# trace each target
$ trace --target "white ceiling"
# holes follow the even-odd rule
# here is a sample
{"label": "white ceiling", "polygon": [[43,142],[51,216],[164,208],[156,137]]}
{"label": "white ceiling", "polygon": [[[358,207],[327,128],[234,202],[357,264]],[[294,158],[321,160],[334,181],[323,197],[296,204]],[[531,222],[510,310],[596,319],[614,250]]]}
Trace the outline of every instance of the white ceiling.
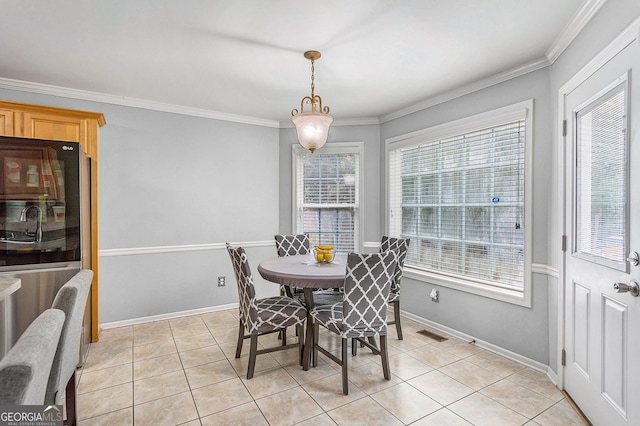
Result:
{"label": "white ceiling", "polygon": [[[301,98],[310,94],[311,63],[302,56],[305,50],[319,50],[323,57],[315,63],[315,88],[337,122],[371,118],[382,119],[408,111],[452,91],[483,84],[552,62],[603,0],[178,0],[76,0],[22,1],[0,0],[0,87],[11,87],[15,80],[91,92],[128,100],[130,104],[141,101],[282,122],[290,122],[291,109],[300,107]],[[68,91],[67,96],[82,97],[82,92]]]}

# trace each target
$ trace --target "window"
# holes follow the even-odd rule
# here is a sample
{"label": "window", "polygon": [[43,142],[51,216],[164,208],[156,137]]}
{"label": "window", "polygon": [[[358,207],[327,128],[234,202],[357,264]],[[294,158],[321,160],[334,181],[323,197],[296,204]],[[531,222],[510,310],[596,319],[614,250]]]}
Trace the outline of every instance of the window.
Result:
{"label": "window", "polygon": [[416,278],[520,304],[530,304],[528,287],[530,266],[527,228],[529,215],[527,211],[527,156],[531,122],[531,101],[395,138],[387,141],[388,183],[388,208],[387,219],[389,235],[412,239],[405,266]]}
{"label": "window", "polygon": [[334,245],[337,252],[343,253],[360,250],[360,226],[361,220],[360,181],[362,144],[340,144],[334,143],[313,154],[296,145],[293,150],[294,184],[293,204],[294,208],[294,229],[299,233],[309,233],[312,245]]}
{"label": "window", "polygon": [[575,250],[580,257],[621,270],[626,272],[627,222],[627,160],[626,107],[627,89],[625,81],[576,113],[577,154],[576,171],[576,234]]}

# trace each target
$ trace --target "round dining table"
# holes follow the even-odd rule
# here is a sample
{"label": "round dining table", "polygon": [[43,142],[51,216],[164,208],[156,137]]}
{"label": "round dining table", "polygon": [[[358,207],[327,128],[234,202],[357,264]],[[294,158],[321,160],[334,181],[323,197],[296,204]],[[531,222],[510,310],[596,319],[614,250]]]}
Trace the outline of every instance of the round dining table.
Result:
{"label": "round dining table", "polygon": [[[337,254],[332,262],[316,262],[312,255],[305,255],[287,256],[267,259],[259,264],[258,271],[265,280],[279,284],[289,289],[287,293],[291,295],[294,288],[302,288],[306,307],[310,311],[314,305],[314,289],[338,289],[343,287],[346,273],[347,254]],[[308,318],[306,332],[308,336],[313,334],[311,322]],[[309,356],[304,358],[303,363],[304,370],[308,369]],[[328,300],[336,300],[343,294],[338,292],[338,298],[332,297]],[[326,294],[319,297],[329,296]],[[308,338],[308,342],[313,340]]]}
{"label": "round dining table", "polygon": [[346,255],[337,254],[332,262],[316,262],[312,255],[287,256],[268,259],[260,263],[258,269],[261,276],[266,280],[280,284],[284,286],[302,288],[321,288],[326,289],[339,288],[343,286],[346,272]]}

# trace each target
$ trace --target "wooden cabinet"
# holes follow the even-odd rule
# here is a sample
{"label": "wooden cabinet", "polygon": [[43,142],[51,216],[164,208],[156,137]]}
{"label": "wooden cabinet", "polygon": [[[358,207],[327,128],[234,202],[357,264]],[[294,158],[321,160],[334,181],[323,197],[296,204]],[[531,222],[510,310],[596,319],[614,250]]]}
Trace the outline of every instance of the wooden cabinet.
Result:
{"label": "wooden cabinet", "polygon": [[98,311],[99,307],[99,263],[98,259],[99,239],[99,195],[98,191],[99,167],[99,128],[106,124],[103,114],[99,113],[26,104],[4,101],[0,101],[0,135],[77,142],[81,144],[90,161],[91,201],[90,221],[91,225],[91,264],[82,266],[91,268],[95,274],[92,285],[91,316],[92,321],[91,340],[97,342],[99,335]]}
{"label": "wooden cabinet", "polygon": [[14,118],[14,114],[12,110],[8,110],[0,109],[0,136],[14,136],[13,126]]}

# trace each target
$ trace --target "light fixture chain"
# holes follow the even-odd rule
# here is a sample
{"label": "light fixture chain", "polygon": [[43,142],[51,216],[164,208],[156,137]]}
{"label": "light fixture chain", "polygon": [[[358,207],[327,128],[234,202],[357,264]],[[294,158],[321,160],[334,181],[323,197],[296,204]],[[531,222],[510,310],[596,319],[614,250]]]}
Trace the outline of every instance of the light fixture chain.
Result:
{"label": "light fixture chain", "polygon": [[311,80],[311,97],[313,101],[314,95],[314,91],[315,87],[314,80],[314,61],[315,60],[311,59],[311,69],[312,73]]}

